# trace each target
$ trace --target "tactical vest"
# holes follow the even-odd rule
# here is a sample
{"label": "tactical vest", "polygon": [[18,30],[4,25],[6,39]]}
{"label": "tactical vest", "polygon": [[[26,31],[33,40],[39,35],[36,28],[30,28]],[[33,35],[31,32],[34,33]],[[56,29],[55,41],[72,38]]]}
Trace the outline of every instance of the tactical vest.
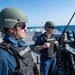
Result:
{"label": "tactical vest", "polygon": [[15,70],[12,75],[34,75],[34,69],[33,71],[34,64],[33,57],[32,59],[30,47],[24,47],[20,49],[21,48],[15,48],[12,46],[10,45],[12,44],[2,43],[1,42],[0,47],[7,51],[11,54],[16,58],[17,64],[18,65],[16,69],[15,67]]}
{"label": "tactical vest", "polygon": [[44,43],[46,43],[44,42],[50,43],[50,47],[49,48],[45,48],[41,50],[40,51],[42,56],[49,57],[51,57],[55,55],[55,43],[54,45],[55,39],[53,35],[52,34],[50,38],[49,38],[45,36],[43,37]]}

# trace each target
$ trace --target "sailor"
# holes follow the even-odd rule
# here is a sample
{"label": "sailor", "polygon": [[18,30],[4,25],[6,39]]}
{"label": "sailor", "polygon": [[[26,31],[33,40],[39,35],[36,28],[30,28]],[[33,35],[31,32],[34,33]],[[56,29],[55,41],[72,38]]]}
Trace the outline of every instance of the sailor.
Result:
{"label": "sailor", "polygon": [[45,23],[44,30],[45,28],[45,33],[41,34],[37,39],[35,43],[34,48],[35,50],[39,50],[41,54],[40,60],[41,62],[41,67],[43,74],[44,75],[54,75],[54,70],[56,63],[56,57],[55,57],[57,49],[58,49],[58,41],[56,41],[55,36],[53,34],[55,26],[54,22],[52,21],[48,21]]}
{"label": "sailor", "polygon": [[23,11],[16,8],[4,8],[0,13],[0,23],[1,31],[3,34],[3,41],[4,42],[0,43],[0,75],[34,75],[34,69],[33,71],[34,67],[34,62],[31,54],[31,50],[28,44],[27,44],[21,39],[25,37],[27,29],[26,24],[28,16],[27,18],[27,16]]}

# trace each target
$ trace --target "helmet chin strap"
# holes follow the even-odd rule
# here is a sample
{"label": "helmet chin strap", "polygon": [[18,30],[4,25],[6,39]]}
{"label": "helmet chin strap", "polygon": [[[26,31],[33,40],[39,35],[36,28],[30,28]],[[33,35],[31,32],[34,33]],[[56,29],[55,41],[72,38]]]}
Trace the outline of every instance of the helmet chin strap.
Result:
{"label": "helmet chin strap", "polygon": [[17,35],[17,29],[14,33],[15,36],[17,40],[21,40],[20,39]]}
{"label": "helmet chin strap", "polygon": [[22,39],[18,37],[17,34],[17,26],[13,27],[15,28],[15,30],[14,34],[17,40],[18,40]]}

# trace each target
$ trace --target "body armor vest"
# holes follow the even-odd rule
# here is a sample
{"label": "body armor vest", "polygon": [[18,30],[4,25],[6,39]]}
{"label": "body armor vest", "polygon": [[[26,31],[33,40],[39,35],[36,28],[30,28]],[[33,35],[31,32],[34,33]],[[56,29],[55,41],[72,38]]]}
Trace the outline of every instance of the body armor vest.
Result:
{"label": "body armor vest", "polygon": [[55,55],[55,46],[54,41],[55,43],[55,39],[51,34],[51,37],[49,38],[45,36],[43,37],[44,43],[47,42],[45,43],[50,43],[50,47],[49,48],[45,48],[41,50],[40,51],[42,56],[49,57],[51,57]]}
{"label": "body armor vest", "polygon": [[2,43],[1,42],[0,47],[7,51],[11,54],[16,58],[17,64],[18,65],[16,69],[15,70],[12,75],[34,75],[34,69],[33,71],[34,64],[33,57],[32,59],[30,47],[24,47],[20,49],[21,48],[15,48],[12,46],[10,45],[12,44]]}

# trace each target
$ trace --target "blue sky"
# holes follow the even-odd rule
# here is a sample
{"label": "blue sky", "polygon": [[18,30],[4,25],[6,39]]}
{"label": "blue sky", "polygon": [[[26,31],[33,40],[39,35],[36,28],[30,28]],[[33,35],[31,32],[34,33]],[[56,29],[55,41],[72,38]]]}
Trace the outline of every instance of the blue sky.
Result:
{"label": "blue sky", "polygon": [[[45,22],[50,20],[55,22],[56,25],[67,25],[71,17],[75,11],[75,0],[0,0],[0,11],[4,8],[9,7],[13,7],[18,8],[22,10],[26,13],[28,17],[28,21],[27,26],[42,26],[46,23]],[[74,17],[71,23],[71,24],[75,24],[75,17]]]}

